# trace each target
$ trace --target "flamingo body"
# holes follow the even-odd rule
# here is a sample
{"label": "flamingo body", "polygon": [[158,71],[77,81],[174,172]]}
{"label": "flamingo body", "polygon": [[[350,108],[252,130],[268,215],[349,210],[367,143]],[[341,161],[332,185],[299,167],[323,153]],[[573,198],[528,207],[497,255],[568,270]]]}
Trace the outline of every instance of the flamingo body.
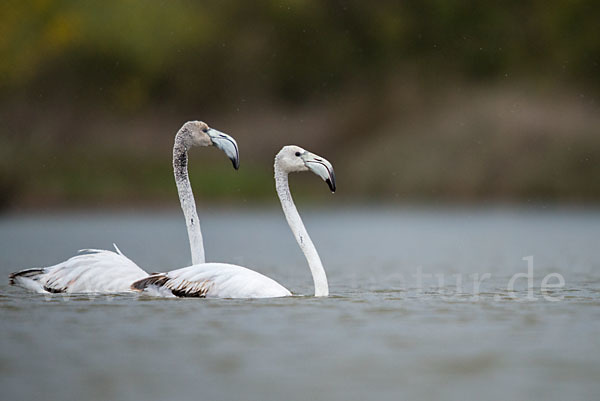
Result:
{"label": "flamingo body", "polygon": [[28,269],[9,275],[10,283],[40,293],[109,293],[132,292],[131,283],[148,276],[146,272],[124,255],[117,248],[117,252],[102,250],[91,249],[79,251],[85,253],[77,255],[61,263],[48,267]]}
{"label": "flamingo body", "polygon": [[174,270],[164,273],[154,274],[136,281],[131,285],[132,289],[157,296],[197,297],[204,298],[264,298],[283,297],[293,295],[287,289],[272,279],[245,267],[222,263],[206,263]]}

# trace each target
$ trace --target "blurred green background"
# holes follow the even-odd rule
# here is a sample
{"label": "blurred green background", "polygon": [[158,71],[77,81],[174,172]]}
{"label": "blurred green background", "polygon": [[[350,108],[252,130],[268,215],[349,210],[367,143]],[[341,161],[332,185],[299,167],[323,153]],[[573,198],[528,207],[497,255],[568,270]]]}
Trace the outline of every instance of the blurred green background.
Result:
{"label": "blurred green background", "polygon": [[[226,202],[275,202],[271,159],[282,145],[296,143],[333,161],[338,177],[338,198],[350,201],[417,202],[508,202],[597,203],[600,199],[600,2],[595,0],[490,2],[469,0],[353,1],[299,0],[292,1],[4,0],[0,5],[0,208],[13,209],[177,204],[171,168],[171,150],[174,133],[186,120],[199,119],[236,137],[241,149],[241,169],[235,173],[224,156],[214,149],[194,150],[190,161],[192,183],[198,200]],[[328,196],[326,186],[311,177],[294,177],[295,194],[308,198]]]}

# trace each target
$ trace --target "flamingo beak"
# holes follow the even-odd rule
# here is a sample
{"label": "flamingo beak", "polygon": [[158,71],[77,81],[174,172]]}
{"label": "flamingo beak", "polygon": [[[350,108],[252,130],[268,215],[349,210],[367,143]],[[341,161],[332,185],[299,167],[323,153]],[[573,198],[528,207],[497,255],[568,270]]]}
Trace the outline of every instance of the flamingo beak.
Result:
{"label": "flamingo beak", "polygon": [[207,133],[211,139],[213,145],[224,152],[231,161],[236,171],[239,167],[239,153],[238,146],[235,140],[230,136],[217,130],[210,128]]}
{"label": "flamingo beak", "polygon": [[311,171],[323,179],[328,185],[333,194],[336,190],[336,186],[335,175],[333,167],[331,163],[327,160],[321,157],[311,153],[305,150],[305,153],[301,156],[304,162],[306,167]]}

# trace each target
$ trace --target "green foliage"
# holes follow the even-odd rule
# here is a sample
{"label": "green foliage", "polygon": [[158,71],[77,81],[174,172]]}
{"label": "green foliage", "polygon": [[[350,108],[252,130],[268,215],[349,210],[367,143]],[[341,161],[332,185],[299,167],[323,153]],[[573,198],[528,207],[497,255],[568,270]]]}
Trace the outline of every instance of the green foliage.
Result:
{"label": "green foliage", "polygon": [[489,2],[474,0],[436,0],[380,1],[375,4],[362,1],[302,0],[246,2],[242,1],[123,0],[119,1],[35,0],[6,0],[0,4],[0,94],[30,93],[94,99],[124,110],[133,110],[164,99],[191,107],[199,107],[260,94],[288,100],[303,100],[332,91],[356,80],[375,80],[415,67],[423,81],[444,74],[479,80],[518,75],[550,80],[573,80],[600,86],[600,3],[593,0],[525,2],[521,1]]}

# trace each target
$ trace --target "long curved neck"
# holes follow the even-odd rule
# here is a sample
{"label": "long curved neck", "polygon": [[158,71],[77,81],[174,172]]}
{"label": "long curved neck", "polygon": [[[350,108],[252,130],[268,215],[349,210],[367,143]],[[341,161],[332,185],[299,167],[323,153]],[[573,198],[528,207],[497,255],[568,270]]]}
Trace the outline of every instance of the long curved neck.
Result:
{"label": "long curved neck", "polygon": [[191,251],[192,261],[192,265],[205,263],[205,256],[202,236],[199,219],[197,214],[195,202],[188,174],[188,158],[187,149],[181,136],[181,130],[176,136],[173,151],[173,162],[174,174],[181,206],[185,217]]}
{"label": "long curved neck", "polygon": [[287,222],[308,262],[312,274],[315,290],[315,296],[328,296],[329,292],[326,274],[319,256],[316,249],[307,232],[293,201],[289,188],[288,179],[288,174],[282,171],[281,172],[276,163],[275,168],[275,174],[276,188]]}

